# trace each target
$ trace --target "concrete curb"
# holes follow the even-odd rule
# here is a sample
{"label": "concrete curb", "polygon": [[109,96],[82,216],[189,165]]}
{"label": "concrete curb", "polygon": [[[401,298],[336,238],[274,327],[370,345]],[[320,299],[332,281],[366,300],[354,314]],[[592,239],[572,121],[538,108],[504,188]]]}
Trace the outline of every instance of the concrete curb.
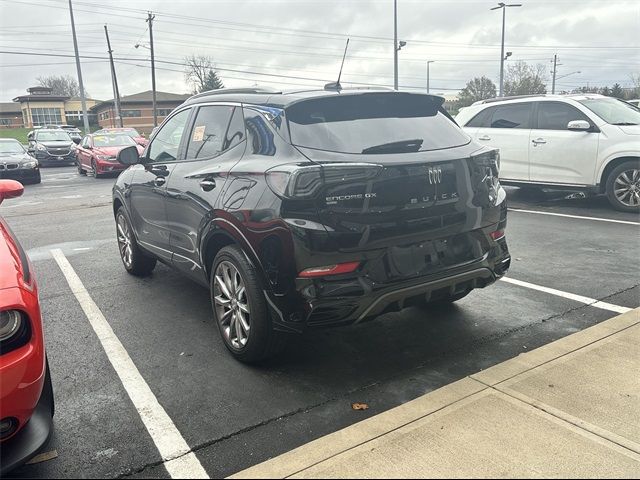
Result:
{"label": "concrete curb", "polygon": [[[440,418],[455,419],[456,412],[463,416],[476,407],[484,416],[491,408],[493,416],[498,406],[509,411],[514,404],[514,418],[522,414],[528,423],[527,435],[538,427],[540,435],[562,438],[557,449],[566,448],[563,454],[570,459],[572,454],[606,457],[610,463],[603,460],[600,464],[575,466],[575,470],[567,470],[571,465],[560,465],[558,471],[580,474],[609,474],[615,476],[628,476],[630,472],[640,474],[640,445],[632,428],[632,435],[619,435],[599,426],[597,412],[589,412],[597,421],[592,423],[528,396],[518,390],[530,378],[540,383],[539,377],[547,371],[555,376],[565,365],[581,365],[584,356],[603,348],[609,343],[620,351],[620,334],[640,324],[640,308],[628,312],[467,377],[393,409],[306,444],[296,449],[236,474],[229,478],[283,478],[293,476],[353,476],[359,474],[357,461],[377,449],[381,452],[393,445],[399,445],[403,439]],[[374,470],[362,474],[373,476],[439,476],[437,468],[428,472],[411,467],[413,458],[393,463],[394,452],[385,454],[385,462],[389,461],[390,471]],[[502,458],[501,476],[541,474],[540,467],[534,470],[526,461],[503,470],[508,459]],[[482,476],[495,474],[496,470],[477,464],[477,473]],[[499,442],[502,429],[495,432],[491,438]],[[429,443],[420,454],[433,453]],[[532,466],[541,458],[531,458]],[[608,388],[598,388],[607,395]],[[557,397],[549,397],[551,402],[558,401]],[[446,471],[454,475],[450,465]],[[634,372],[627,372],[627,379]]]}

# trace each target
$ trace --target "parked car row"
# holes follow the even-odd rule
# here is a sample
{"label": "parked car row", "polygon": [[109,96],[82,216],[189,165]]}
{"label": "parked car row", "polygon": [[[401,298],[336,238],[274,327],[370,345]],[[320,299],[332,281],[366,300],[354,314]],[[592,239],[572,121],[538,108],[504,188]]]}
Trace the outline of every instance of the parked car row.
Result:
{"label": "parked car row", "polygon": [[460,126],[478,142],[500,149],[501,161],[500,179],[502,183],[520,186],[586,190],[596,193],[605,193],[613,208],[629,212],[640,212],[640,110],[627,102],[595,94],[580,95],[548,95],[484,100],[462,109],[455,119]]}

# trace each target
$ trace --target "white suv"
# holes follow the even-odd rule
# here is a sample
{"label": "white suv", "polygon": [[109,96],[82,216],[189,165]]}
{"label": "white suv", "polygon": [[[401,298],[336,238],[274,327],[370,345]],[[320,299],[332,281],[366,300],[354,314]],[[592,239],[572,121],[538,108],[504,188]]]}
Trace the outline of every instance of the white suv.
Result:
{"label": "white suv", "polygon": [[524,186],[529,185],[563,189],[584,189],[606,194],[613,207],[623,211],[640,212],[640,110],[626,102],[596,94],[581,95],[547,95],[498,98],[481,101],[462,109],[456,117],[458,124],[479,143],[499,148],[501,161],[500,178],[503,184]]}

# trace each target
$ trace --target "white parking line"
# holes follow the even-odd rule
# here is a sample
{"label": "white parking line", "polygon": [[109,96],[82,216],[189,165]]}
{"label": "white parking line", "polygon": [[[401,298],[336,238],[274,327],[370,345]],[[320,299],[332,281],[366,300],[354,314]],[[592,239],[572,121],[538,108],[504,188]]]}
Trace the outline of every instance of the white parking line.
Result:
{"label": "white parking line", "polygon": [[636,222],[604,218],[573,215],[541,211],[536,211],[530,210],[509,208],[508,210],[511,211],[526,213],[554,216],[565,217],[569,218],[582,219],[605,222],[633,225],[640,226],[640,222]]}
{"label": "white parking line", "polygon": [[506,277],[502,277],[500,280],[508,283],[554,295],[576,301],[594,307],[620,313],[625,313],[631,310],[631,308],[629,308],[599,301],[595,299],[562,291],[510,278]]}
{"label": "white parking line", "polygon": [[172,478],[209,478],[205,470],[157,399],[131,359],[104,316],[89,294],[71,265],[60,249],[52,249],[51,253],[60,268],[104,349],[107,356],[118,376],[164,461],[164,465]]}

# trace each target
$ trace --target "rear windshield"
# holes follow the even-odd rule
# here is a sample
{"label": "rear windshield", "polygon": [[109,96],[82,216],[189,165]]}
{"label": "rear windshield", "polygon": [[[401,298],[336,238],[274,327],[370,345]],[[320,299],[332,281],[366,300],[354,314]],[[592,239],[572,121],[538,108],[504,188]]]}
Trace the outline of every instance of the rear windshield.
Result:
{"label": "rear windshield", "polygon": [[310,99],[293,104],[286,109],[286,113],[292,143],[298,146],[344,153],[363,154],[401,153],[434,150],[463,145],[469,143],[470,139],[442,110],[440,106],[441,100],[427,95],[393,92],[346,95]]}

